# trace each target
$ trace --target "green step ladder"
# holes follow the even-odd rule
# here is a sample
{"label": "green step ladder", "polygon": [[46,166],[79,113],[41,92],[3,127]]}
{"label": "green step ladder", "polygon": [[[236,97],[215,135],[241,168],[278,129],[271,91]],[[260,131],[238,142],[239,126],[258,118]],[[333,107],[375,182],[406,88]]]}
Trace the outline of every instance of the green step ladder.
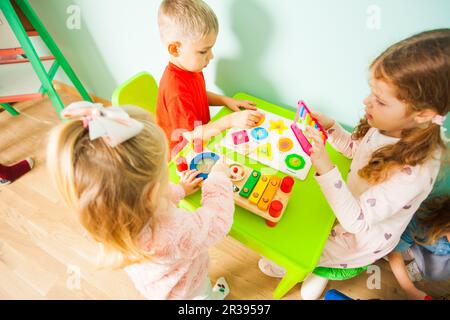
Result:
{"label": "green step ladder", "polygon": [[[64,108],[64,105],[54,87],[52,81],[59,67],[61,67],[73,84],[84,100],[92,102],[92,100],[73,70],[56,44],[32,8],[27,0],[0,0],[0,8],[22,48],[24,53],[32,66],[41,83],[40,93],[48,95],[54,107],[59,115]],[[48,74],[47,72],[22,23],[12,3],[13,1],[17,5],[36,31],[52,54],[54,58],[54,62],[50,68]],[[13,116],[19,115],[19,112],[9,103],[2,102],[0,105]]]}

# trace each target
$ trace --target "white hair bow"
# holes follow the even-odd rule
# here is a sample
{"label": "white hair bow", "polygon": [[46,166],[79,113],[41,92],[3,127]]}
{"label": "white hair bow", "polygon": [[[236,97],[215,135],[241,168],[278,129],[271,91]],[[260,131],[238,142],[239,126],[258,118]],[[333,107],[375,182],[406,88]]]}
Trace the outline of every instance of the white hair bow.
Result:
{"label": "white hair bow", "polygon": [[100,103],[93,103],[85,101],[72,103],[61,112],[61,116],[66,119],[81,117],[83,122],[83,126],[89,129],[89,136],[91,140],[94,140],[101,137],[112,147],[115,147],[121,143],[135,136],[141,132],[144,127],[142,123],[130,117],[126,111],[119,107],[114,106],[106,108]]}

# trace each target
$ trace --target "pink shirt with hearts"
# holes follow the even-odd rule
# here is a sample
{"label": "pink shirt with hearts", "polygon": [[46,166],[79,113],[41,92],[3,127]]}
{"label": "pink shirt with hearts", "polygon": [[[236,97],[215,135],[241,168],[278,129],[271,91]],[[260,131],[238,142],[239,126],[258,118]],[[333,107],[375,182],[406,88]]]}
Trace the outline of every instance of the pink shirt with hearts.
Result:
{"label": "pink shirt with hearts", "polygon": [[398,243],[403,232],[422,202],[431,192],[440,168],[440,152],[436,152],[435,156],[424,163],[413,167],[407,166],[396,172],[387,180],[379,184],[371,185],[358,175],[358,171],[367,165],[373,153],[381,147],[396,143],[399,139],[384,135],[377,129],[371,128],[363,138],[358,140],[352,140],[351,134],[346,132],[340,125],[336,124],[329,130],[330,142],[336,150],[352,160],[351,168],[346,183],[337,168],[321,176],[315,176],[339,223],[331,232],[319,262],[319,266],[338,268],[355,268],[369,265],[391,252]]}
{"label": "pink shirt with hearts", "polygon": [[208,179],[203,183],[202,192],[202,206],[192,214],[176,206],[184,196],[184,189],[178,185],[170,185],[169,201],[167,207],[160,206],[159,210],[141,233],[140,242],[141,247],[152,255],[152,259],[148,262],[127,266],[125,270],[137,288],[145,298],[150,299],[167,300],[192,299],[203,294],[203,287],[208,278],[208,249],[226,236],[230,229],[233,221],[234,207],[234,201],[231,180],[223,173],[214,172],[210,174]]}

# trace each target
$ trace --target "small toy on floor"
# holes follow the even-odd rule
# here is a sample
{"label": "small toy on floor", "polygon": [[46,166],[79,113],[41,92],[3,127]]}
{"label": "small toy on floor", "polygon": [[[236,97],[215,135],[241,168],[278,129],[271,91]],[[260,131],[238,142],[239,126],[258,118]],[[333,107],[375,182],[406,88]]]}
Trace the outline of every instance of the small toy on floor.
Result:
{"label": "small toy on floor", "polygon": [[26,158],[26,159],[19,162],[11,166],[7,166],[0,164],[0,186],[2,185],[6,185],[10,184],[28,172],[33,168],[34,164],[34,162],[32,158]]}

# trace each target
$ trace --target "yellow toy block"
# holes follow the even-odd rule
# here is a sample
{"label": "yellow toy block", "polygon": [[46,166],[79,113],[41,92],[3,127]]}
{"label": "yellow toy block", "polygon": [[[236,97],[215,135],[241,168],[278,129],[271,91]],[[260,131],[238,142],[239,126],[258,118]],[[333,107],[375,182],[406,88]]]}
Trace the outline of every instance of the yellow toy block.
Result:
{"label": "yellow toy block", "polygon": [[271,202],[280,186],[281,179],[277,176],[272,176],[270,179],[269,183],[266,188],[261,198],[258,203],[258,208],[264,211],[267,211]]}
{"label": "yellow toy block", "polygon": [[270,177],[266,175],[262,175],[260,179],[252,192],[252,193],[249,199],[250,203],[257,205],[270,181]]}

